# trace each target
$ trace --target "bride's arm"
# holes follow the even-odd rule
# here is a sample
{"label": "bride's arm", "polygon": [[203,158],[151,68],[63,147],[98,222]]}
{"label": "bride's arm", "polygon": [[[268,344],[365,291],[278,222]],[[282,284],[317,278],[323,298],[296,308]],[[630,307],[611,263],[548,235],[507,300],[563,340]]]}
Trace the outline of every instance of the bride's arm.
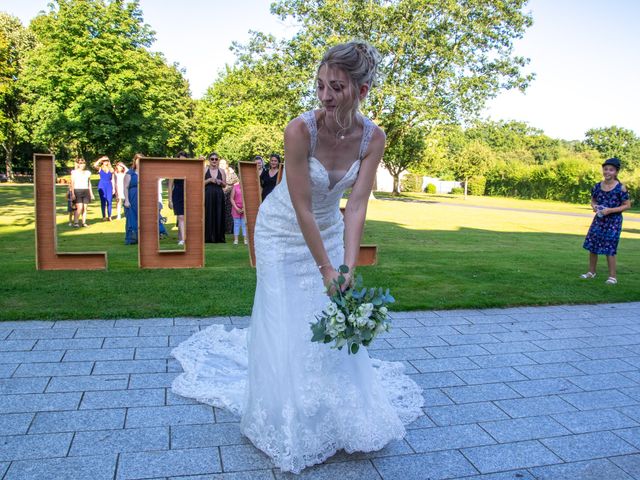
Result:
{"label": "bride's arm", "polygon": [[369,145],[368,152],[362,161],[358,175],[346,205],[344,218],[345,228],[345,249],[344,264],[348,266],[351,272],[356,265],[364,226],[368,202],[375,178],[377,169],[384,152],[385,140],[385,135],[383,131],[376,127]]}
{"label": "bride's arm", "polygon": [[311,186],[308,161],[310,137],[303,119],[298,118],[291,121],[284,131],[284,150],[286,161],[286,179],[292,203],[296,213],[297,220],[306,243],[316,263],[320,267],[319,271],[325,280],[325,284],[337,276],[335,269],[331,264],[312,210]]}

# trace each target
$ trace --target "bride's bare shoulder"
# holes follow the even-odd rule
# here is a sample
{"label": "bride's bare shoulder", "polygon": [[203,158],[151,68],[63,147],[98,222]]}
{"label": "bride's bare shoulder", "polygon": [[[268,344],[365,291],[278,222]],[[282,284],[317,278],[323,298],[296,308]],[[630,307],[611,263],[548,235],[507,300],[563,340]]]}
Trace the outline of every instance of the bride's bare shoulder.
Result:
{"label": "bride's bare shoulder", "polygon": [[386,135],[384,131],[378,126],[374,124],[373,130],[371,138],[369,145],[371,149],[375,148],[376,149],[380,149],[384,150],[384,148],[386,141]]}
{"label": "bride's bare shoulder", "polygon": [[291,142],[308,144],[310,138],[310,134],[306,123],[303,118],[299,116],[290,121],[286,127],[284,132],[285,136],[285,141],[290,143]]}

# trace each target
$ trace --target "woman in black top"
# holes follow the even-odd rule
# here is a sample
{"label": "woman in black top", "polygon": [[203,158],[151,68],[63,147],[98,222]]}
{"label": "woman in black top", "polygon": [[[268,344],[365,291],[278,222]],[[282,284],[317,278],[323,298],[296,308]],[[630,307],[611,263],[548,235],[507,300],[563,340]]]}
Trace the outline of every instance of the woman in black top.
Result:
{"label": "woman in black top", "polygon": [[260,175],[260,182],[262,190],[262,201],[264,201],[268,194],[275,188],[277,181],[279,171],[280,161],[280,156],[277,154],[272,154],[270,158],[269,165],[269,169],[264,169]]}
{"label": "woman in black top", "polygon": [[209,165],[205,173],[205,243],[225,243],[225,200],[224,187],[226,187],[226,175],[223,169],[219,168],[219,159],[218,154],[214,152],[209,156]]}

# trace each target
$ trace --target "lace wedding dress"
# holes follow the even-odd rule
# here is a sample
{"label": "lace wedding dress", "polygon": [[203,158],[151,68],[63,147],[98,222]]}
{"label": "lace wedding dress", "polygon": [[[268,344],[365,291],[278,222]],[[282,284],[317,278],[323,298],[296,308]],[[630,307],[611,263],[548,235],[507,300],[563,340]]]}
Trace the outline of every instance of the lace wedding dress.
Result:
{"label": "lace wedding dress", "polygon": [[[240,430],[282,470],[298,473],[308,466],[320,463],[342,448],[347,452],[380,450],[390,441],[404,437],[404,426],[422,415],[423,400],[420,388],[404,372],[403,364],[370,359],[365,347],[353,355],[311,341],[310,324],[328,302],[321,276],[299,228],[285,178],[261,204],[255,230],[257,284],[250,328],[226,331],[222,325],[212,325],[197,333],[174,349],[172,354],[181,362],[184,372],[173,381],[173,392],[210,405],[227,409],[241,416]],[[331,186],[329,173],[313,155],[317,137],[316,113],[311,111],[302,115],[311,135],[309,166],[313,211],[332,265],[341,265],[344,255],[342,215],[339,210],[339,202],[344,190],[352,186],[357,178],[359,166],[374,129],[373,123],[365,118],[359,157],[343,177]]]}

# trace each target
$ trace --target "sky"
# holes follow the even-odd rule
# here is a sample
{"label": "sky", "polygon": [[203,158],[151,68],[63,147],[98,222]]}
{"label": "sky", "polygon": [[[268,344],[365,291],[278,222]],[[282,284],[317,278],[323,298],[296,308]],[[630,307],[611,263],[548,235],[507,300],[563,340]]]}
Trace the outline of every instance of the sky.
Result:
{"label": "sky", "polygon": [[[514,46],[515,54],[531,58],[526,71],[536,73],[536,78],[524,94],[518,91],[504,92],[488,102],[483,115],[494,120],[519,120],[541,129],[550,136],[570,140],[581,140],[588,129],[615,125],[633,130],[640,136],[640,89],[637,84],[640,77],[640,23],[640,0],[530,0],[525,9],[533,14],[534,24]],[[290,36],[295,30],[295,26],[284,23],[269,13],[270,0],[140,0],[145,20],[156,31],[156,41],[151,50],[163,52],[169,62],[177,62],[184,70],[195,98],[201,97],[227,63],[233,63],[234,57],[229,48],[233,41],[246,42],[249,37],[248,30],[255,30],[272,33],[279,37]],[[46,10],[48,0],[0,0],[0,9],[19,17],[25,25],[42,10]]]}

